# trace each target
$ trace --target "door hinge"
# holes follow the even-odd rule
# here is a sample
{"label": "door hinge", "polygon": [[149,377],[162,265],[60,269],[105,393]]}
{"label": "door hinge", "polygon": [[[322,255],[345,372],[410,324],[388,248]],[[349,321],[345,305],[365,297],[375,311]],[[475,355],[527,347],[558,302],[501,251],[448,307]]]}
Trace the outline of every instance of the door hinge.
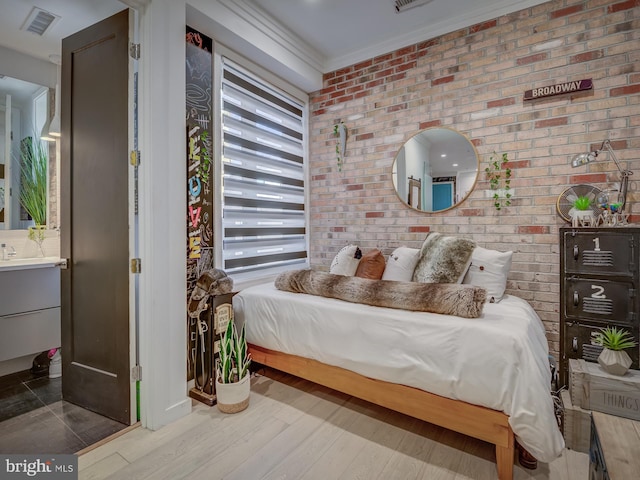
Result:
{"label": "door hinge", "polygon": [[136,365],[131,368],[131,379],[134,381],[141,381],[142,379],[142,368],[140,365]]}
{"label": "door hinge", "polygon": [[137,61],[140,57],[140,44],[138,43],[130,43],[130,47],[129,52],[130,56]]}
{"label": "door hinge", "polygon": [[141,259],[139,258],[134,258],[130,260],[130,263],[131,273],[137,274],[141,273]]}
{"label": "door hinge", "polygon": [[130,154],[130,164],[135,167],[139,166],[140,164],[140,151],[138,150],[132,150]]}

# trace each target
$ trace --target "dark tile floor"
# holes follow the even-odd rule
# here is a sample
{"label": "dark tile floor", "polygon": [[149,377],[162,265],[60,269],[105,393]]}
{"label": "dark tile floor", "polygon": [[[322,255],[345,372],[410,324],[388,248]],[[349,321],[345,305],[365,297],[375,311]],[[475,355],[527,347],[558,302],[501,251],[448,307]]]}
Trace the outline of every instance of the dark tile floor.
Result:
{"label": "dark tile floor", "polygon": [[0,378],[0,454],[71,454],[83,449],[126,427],[125,425],[70,403],[62,400],[62,377],[50,380],[47,375],[37,377],[27,370]]}

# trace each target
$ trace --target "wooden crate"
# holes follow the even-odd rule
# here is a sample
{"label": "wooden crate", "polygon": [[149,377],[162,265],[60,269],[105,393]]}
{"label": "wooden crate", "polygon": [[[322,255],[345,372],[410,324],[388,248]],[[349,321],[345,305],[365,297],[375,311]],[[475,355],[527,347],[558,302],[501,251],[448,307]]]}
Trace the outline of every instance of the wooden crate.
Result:
{"label": "wooden crate", "polygon": [[591,426],[591,412],[583,409],[578,406],[574,406],[571,401],[571,397],[569,392],[565,390],[561,392],[561,398],[563,405],[564,416],[562,424],[563,428],[563,434],[565,441],[566,447],[575,451],[585,453],[589,453]]}
{"label": "wooden crate", "polygon": [[570,359],[569,364],[571,400],[573,405],[578,406],[586,410],[591,410],[636,420],[640,420],[640,370],[630,370],[623,376],[616,376],[608,374],[596,363]]}

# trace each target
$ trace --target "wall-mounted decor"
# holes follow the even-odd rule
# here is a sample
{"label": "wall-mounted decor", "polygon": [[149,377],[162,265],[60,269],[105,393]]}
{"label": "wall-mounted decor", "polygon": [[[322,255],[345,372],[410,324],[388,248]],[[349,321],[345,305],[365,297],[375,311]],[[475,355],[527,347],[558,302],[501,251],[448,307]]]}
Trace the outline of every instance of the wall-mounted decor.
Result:
{"label": "wall-mounted decor", "polygon": [[346,153],[346,145],[348,130],[345,124],[342,121],[334,125],[333,133],[338,139],[336,146],[336,152],[338,168],[338,171],[341,171]]}
{"label": "wall-mounted decor", "polygon": [[592,79],[585,79],[583,80],[579,80],[553,85],[535,88],[530,90],[525,91],[523,101],[531,100],[574,92],[589,90],[593,88],[593,84]]}
{"label": "wall-mounted decor", "polygon": [[392,166],[392,180],[396,193],[402,202],[416,210],[424,212],[435,212],[444,211],[460,204],[472,191],[476,182],[478,171],[478,157],[474,145],[462,134],[450,128],[438,127],[421,130],[407,140],[399,150]]}
{"label": "wall-mounted decor", "polygon": [[[187,178],[186,246],[187,264],[187,292],[192,291],[201,274],[212,267],[213,227],[213,188],[210,175],[212,168],[211,160],[213,149],[212,134],[212,39],[187,26],[186,33],[186,124],[187,146],[186,156]],[[198,333],[195,319],[188,319],[188,379],[194,379],[194,374]]]}
{"label": "wall-mounted decor", "polygon": [[484,169],[490,184],[490,190],[493,192],[492,197],[495,209],[499,211],[505,206],[510,206],[512,195],[510,184],[511,180],[511,169],[506,165],[508,162],[508,154],[504,153],[500,155],[494,151],[489,159],[489,166]]}

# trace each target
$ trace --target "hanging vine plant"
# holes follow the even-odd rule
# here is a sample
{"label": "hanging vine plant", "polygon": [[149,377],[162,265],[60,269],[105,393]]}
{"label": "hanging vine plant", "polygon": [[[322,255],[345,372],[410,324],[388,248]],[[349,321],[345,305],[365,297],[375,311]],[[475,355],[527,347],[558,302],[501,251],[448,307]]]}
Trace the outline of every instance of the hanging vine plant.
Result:
{"label": "hanging vine plant", "polygon": [[490,189],[494,192],[492,197],[496,210],[499,211],[504,207],[510,206],[512,196],[510,184],[512,172],[506,165],[508,162],[508,153],[499,154],[494,151],[489,160],[489,166],[484,169],[490,184]]}
{"label": "hanging vine plant", "polygon": [[347,128],[343,121],[338,122],[340,123],[335,124],[333,130],[334,136],[338,138],[335,149],[337,159],[338,171],[342,170],[344,159],[346,152],[346,144],[348,132]]}

